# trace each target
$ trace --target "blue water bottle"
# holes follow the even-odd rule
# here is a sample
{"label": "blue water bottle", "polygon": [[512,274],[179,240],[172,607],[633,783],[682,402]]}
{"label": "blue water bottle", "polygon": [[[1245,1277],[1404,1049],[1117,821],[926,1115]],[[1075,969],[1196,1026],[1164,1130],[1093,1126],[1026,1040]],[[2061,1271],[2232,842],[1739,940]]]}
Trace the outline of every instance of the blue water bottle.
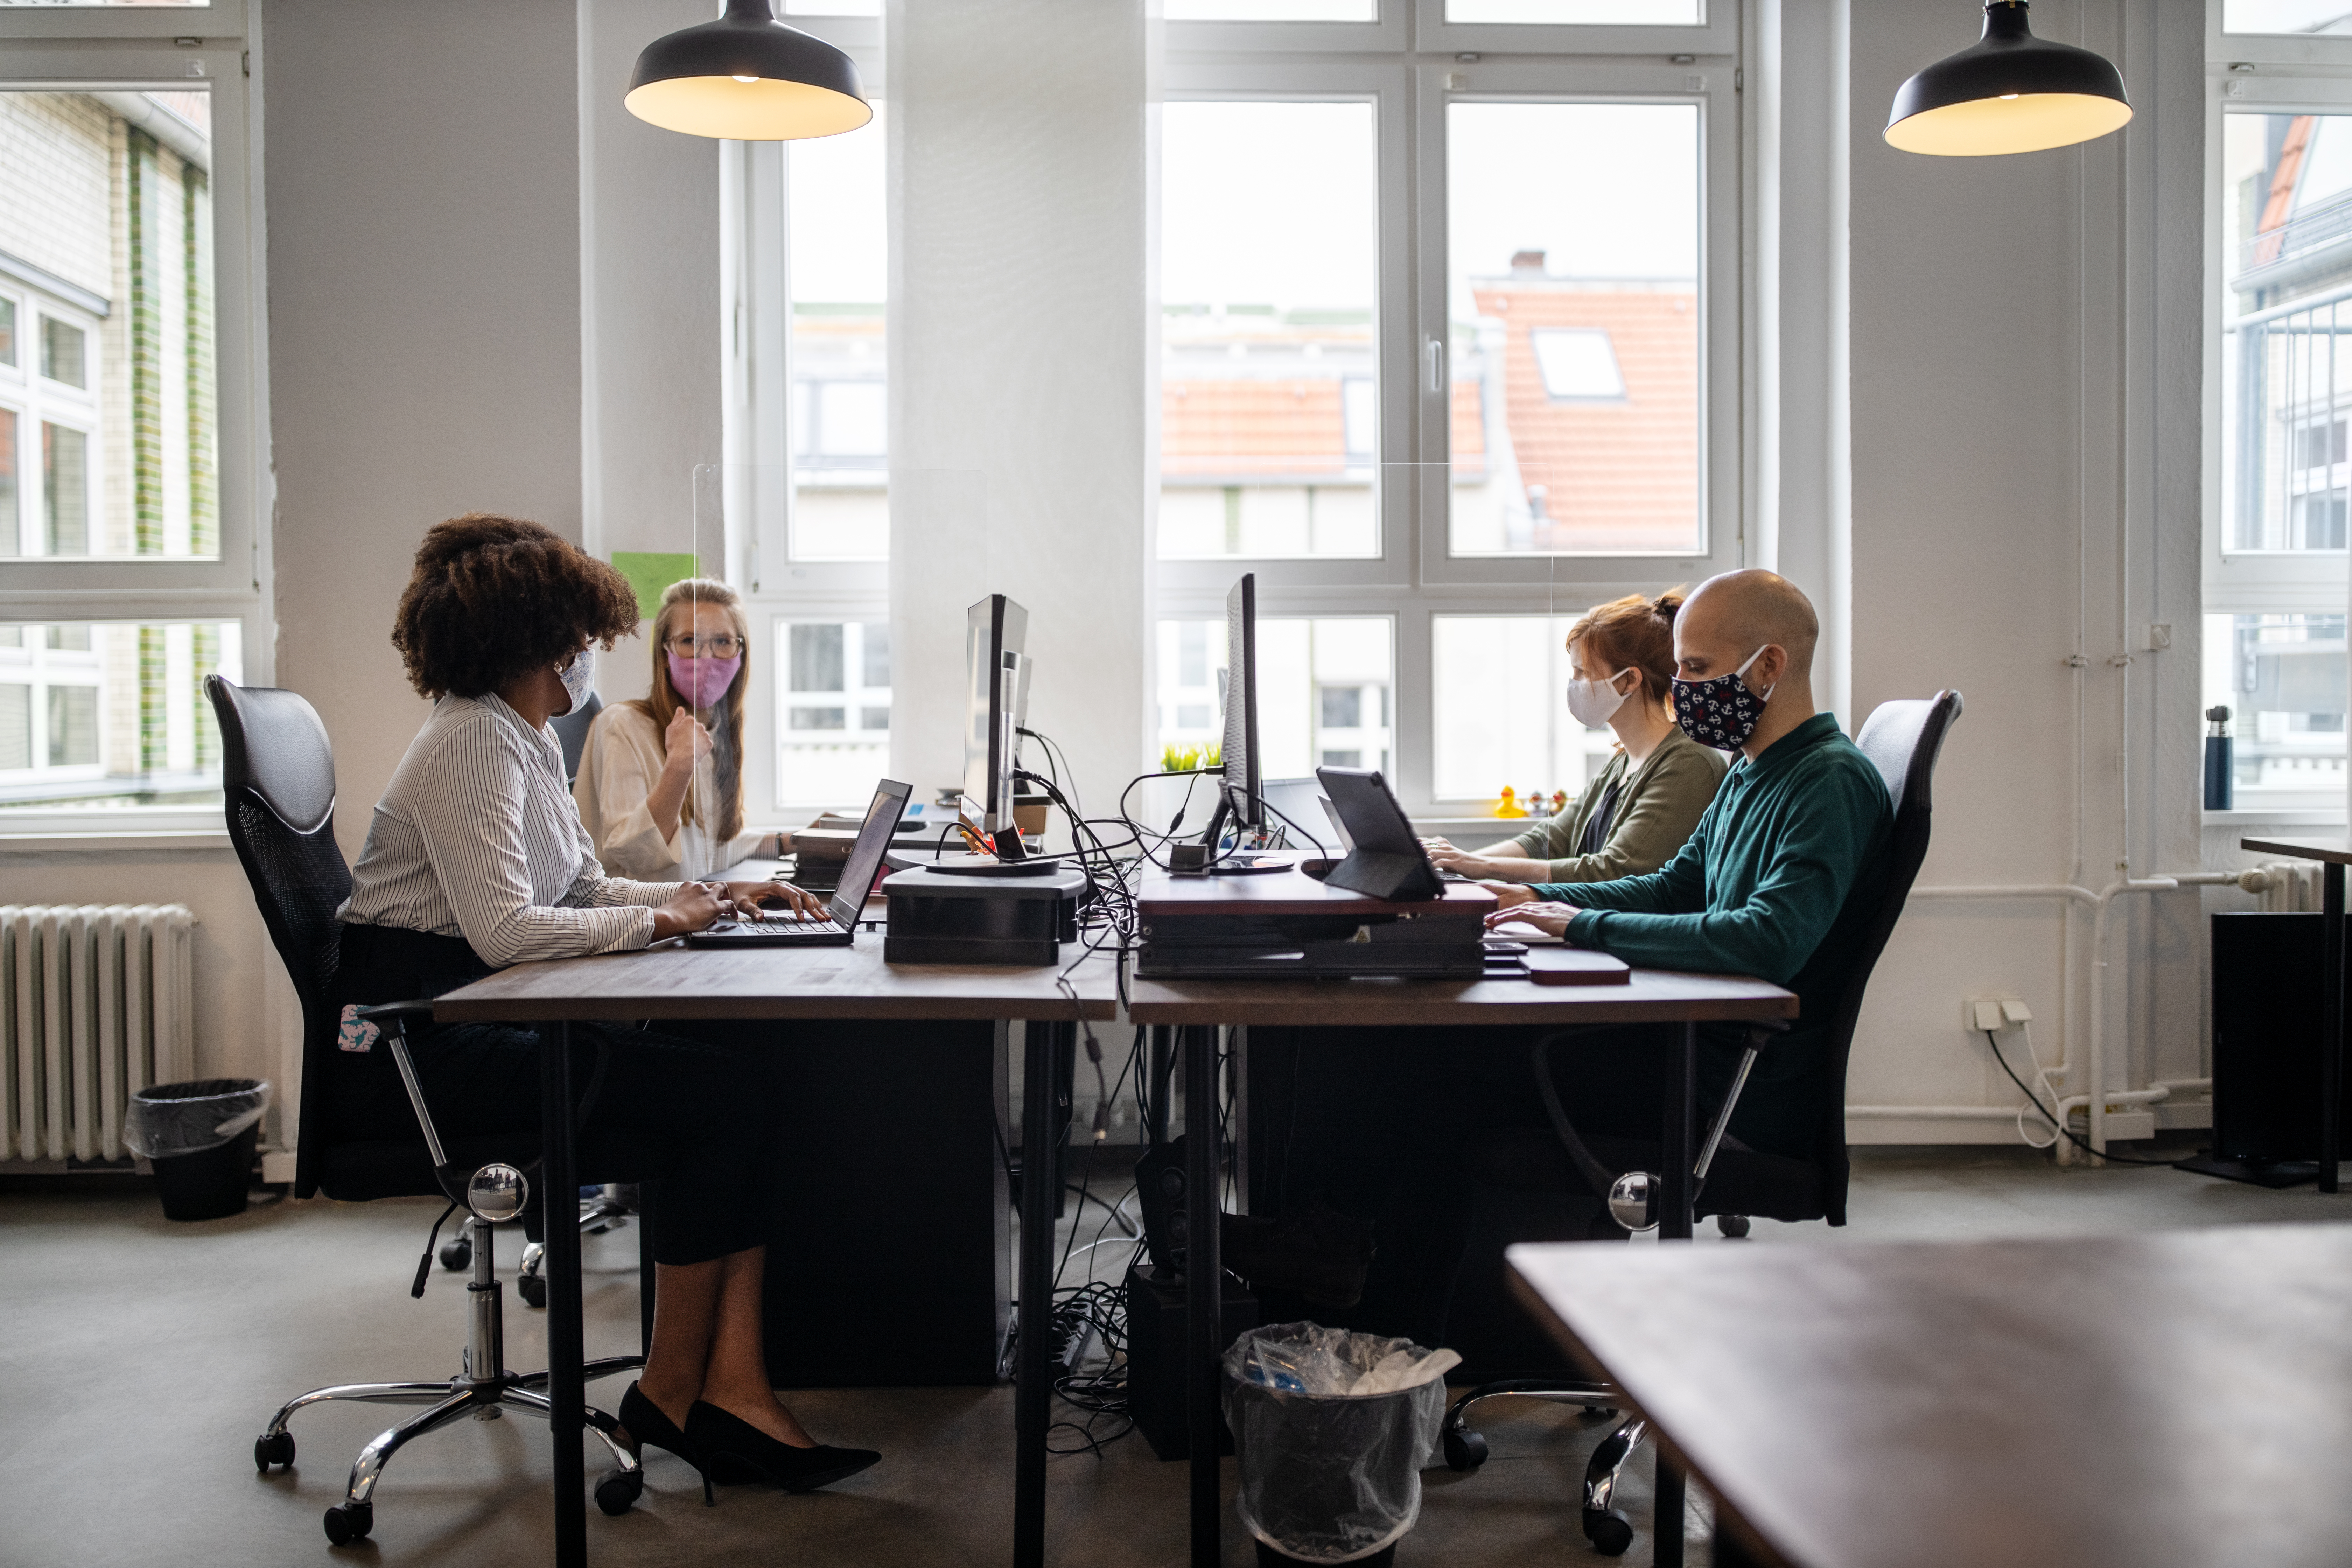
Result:
{"label": "blue water bottle", "polygon": [[2205,710],[2210,728],[2204,742],[2203,804],[2206,810],[2230,810],[2233,804],[2233,769],[2232,742],[2226,727],[2232,712],[2227,706],[2216,706]]}

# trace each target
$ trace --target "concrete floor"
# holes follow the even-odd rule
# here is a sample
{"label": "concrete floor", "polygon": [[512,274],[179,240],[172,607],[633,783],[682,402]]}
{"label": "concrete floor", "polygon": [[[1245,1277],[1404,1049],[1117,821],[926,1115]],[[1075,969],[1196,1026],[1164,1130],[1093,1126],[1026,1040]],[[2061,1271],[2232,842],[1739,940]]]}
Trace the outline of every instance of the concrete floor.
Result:
{"label": "concrete floor", "polygon": [[[274,1405],[310,1385],[362,1378],[446,1375],[462,1341],[463,1279],[436,1270],[423,1302],[405,1292],[431,1202],[274,1204],[221,1222],[171,1225],[144,1192],[0,1190],[0,1565],[259,1563],[512,1564],[546,1559],[550,1512],[543,1427],[518,1418],[445,1428],[398,1455],[377,1494],[376,1533],[364,1546],[331,1552],[319,1528],[358,1448],[394,1414],[390,1407],[321,1407],[297,1417],[298,1468],[256,1477],[251,1441]],[[737,1487],[707,1511],[688,1468],[656,1454],[644,1501],[620,1520],[589,1512],[591,1558],[625,1565],[790,1561],[832,1566],[1003,1563],[1009,1554],[1012,1395],[1008,1390],[919,1389],[801,1394],[792,1403],[823,1438],[884,1450],[884,1464],[827,1492],[794,1497]],[[1754,1245],[1865,1245],[1875,1239],[2075,1234],[2352,1217],[2352,1194],[2273,1193],[2159,1169],[2059,1170],[2023,1150],[1858,1150],[1850,1227],[1758,1224]],[[1601,1563],[1577,1530],[1574,1486],[1607,1421],[1546,1405],[1490,1406],[1493,1460],[1473,1478],[1429,1471],[1423,1519],[1398,1554],[1407,1565]],[[1115,1568],[1183,1563],[1184,1465],[1158,1463],[1139,1436],[1091,1456],[1056,1458],[1050,1468],[1049,1561]],[[633,1350],[637,1324],[633,1231],[588,1242],[587,1338],[592,1356]],[[543,1321],[508,1299],[508,1362],[520,1368],[544,1364]],[[1643,1531],[1624,1564],[1649,1563],[1647,1460],[1631,1475],[1626,1500]],[[1247,1538],[1228,1524],[1227,1562],[1252,1562]],[[1124,1247],[1093,1252],[1104,1278],[1124,1269]],[[611,1408],[624,1384],[592,1384],[590,1397]],[[1703,1501],[1688,1528],[1705,1533]]]}

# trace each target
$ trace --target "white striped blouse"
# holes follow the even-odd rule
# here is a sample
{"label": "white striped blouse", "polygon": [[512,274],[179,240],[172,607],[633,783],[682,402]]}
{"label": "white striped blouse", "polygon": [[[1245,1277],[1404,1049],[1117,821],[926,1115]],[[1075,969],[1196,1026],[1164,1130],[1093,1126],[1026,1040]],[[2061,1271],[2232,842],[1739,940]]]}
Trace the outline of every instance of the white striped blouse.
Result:
{"label": "white striped blouse", "polygon": [[337,914],[344,922],[395,927],[464,938],[492,966],[644,947],[654,936],[653,907],[672,898],[681,884],[632,881],[605,876],[565,784],[561,744],[550,730],[533,727],[495,693],[478,698],[443,697],[411,745],[378,804],[353,876],[352,892]]}

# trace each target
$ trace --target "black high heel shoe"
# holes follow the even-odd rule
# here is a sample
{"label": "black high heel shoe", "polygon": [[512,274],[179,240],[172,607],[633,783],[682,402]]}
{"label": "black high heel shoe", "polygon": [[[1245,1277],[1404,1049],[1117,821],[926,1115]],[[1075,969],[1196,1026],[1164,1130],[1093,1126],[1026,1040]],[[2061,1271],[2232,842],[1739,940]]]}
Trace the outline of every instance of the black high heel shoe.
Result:
{"label": "black high heel shoe", "polygon": [[710,1471],[692,1439],[632,1384],[623,1395],[617,1411],[619,1423],[640,1446],[662,1448],[687,1461],[701,1476],[707,1506],[716,1506]]}
{"label": "black high heel shoe", "polygon": [[685,1436],[707,1466],[705,1475],[730,1485],[755,1479],[791,1492],[804,1492],[847,1478],[878,1462],[878,1452],[822,1445],[802,1447],[782,1442],[720,1407],[698,1400],[689,1411]]}

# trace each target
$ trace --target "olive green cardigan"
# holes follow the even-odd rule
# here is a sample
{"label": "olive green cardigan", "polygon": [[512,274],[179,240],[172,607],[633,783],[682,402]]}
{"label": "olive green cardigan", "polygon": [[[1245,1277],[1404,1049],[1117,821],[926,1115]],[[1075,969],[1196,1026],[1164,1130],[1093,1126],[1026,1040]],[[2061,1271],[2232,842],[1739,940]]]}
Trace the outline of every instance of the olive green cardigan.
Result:
{"label": "olive green cardigan", "polygon": [[[1728,757],[1674,729],[1627,777],[1630,757],[1621,747],[1568,810],[1527,829],[1513,840],[1532,858],[1548,861],[1545,883],[1600,882],[1652,872],[1665,864],[1692,835],[1727,772]],[[1588,856],[1573,853],[1587,823],[1612,782],[1624,777],[1604,846]]]}

